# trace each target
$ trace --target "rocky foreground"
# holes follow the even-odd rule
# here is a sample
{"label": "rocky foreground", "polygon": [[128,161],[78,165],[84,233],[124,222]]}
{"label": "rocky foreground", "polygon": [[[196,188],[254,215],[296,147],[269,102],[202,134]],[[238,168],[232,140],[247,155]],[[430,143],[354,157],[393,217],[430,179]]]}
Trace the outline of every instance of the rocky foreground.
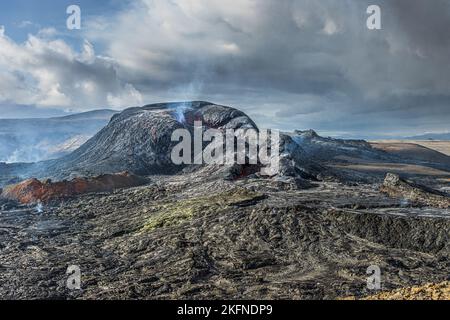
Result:
{"label": "rocky foreground", "polygon": [[[376,264],[382,269],[382,290],[389,290],[428,283],[439,283],[449,279],[450,219],[441,209],[410,207],[407,215],[397,215],[388,211],[403,210],[401,199],[387,197],[373,186],[345,186],[334,183],[316,183],[312,189],[298,190],[293,180],[272,181],[259,179],[230,181],[212,179],[206,182],[196,173],[188,177],[155,177],[150,185],[104,194],[90,194],[49,207],[38,213],[35,208],[19,207],[0,214],[0,296],[5,299],[214,299],[332,299],[349,296],[364,297],[376,293],[366,288],[366,269]],[[82,273],[82,290],[69,290],[66,286],[68,265],[79,265]]]}
{"label": "rocky foreground", "polygon": [[418,286],[409,288],[398,289],[391,292],[385,292],[372,296],[365,298],[365,300],[450,300],[450,283],[449,281],[437,284],[427,284],[422,286]]}

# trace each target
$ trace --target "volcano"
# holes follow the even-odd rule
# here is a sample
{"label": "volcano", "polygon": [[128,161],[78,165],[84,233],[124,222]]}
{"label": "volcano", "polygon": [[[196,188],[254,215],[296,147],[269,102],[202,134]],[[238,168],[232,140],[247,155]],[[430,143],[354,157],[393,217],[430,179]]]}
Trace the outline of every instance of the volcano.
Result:
{"label": "volcano", "polygon": [[44,162],[37,164],[32,175],[38,176],[64,179],[82,176],[94,176],[104,174],[111,174],[126,171],[139,175],[166,174],[175,174],[184,168],[174,165],[170,156],[175,143],[171,141],[172,133],[178,129],[185,129],[192,130],[194,126],[194,121],[201,121],[206,129],[257,129],[256,124],[244,113],[236,109],[207,102],[182,102],[178,103],[162,103],[127,109],[120,114],[113,116],[109,124],[91,139],[72,153],[57,160]]}

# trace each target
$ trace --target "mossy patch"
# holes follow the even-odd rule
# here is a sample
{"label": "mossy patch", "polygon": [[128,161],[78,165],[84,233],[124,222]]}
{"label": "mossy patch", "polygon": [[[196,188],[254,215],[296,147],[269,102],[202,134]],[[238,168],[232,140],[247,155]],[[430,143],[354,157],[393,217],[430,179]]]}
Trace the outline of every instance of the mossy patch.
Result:
{"label": "mossy patch", "polygon": [[147,222],[144,226],[141,231],[151,231],[159,228],[178,225],[193,218],[197,215],[202,214],[206,214],[215,212],[219,212],[231,206],[244,206],[253,204],[264,198],[264,195],[241,188],[236,188],[225,192],[203,197],[190,198],[164,204],[153,208],[155,213]]}

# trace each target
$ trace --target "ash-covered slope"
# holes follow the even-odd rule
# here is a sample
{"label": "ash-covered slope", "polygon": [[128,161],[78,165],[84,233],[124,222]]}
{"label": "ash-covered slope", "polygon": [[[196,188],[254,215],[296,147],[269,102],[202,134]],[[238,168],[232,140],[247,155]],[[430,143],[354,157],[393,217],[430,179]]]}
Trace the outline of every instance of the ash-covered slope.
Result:
{"label": "ash-covered slope", "polygon": [[193,131],[194,121],[202,121],[204,127],[209,128],[237,129],[242,128],[257,128],[254,122],[242,112],[232,108],[199,101],[195,102],[167,103],[149,105],[142,107],[131,108],[113,117],[108,125],[81,147],[69,155],[54,161],[41,164],[42,168],[37,175],[42,177],[47,176],[57,178],[65,178],[79,176],[88,176],[125,171],[129,171],[141,175],[177,173],[182,167],[173,164],[170,157],[173,146],[178,143],[170,141],[174,130],[184,128]]}
{"label": "ash-covered slope", "polygon": [[347,156],[372,159],[388,159],[389,157],[386,153],[373,149],[369,143],[363,140],[345,140],[321,137],[314,130],[301,131],[297,130],[292,133],[288,134],[296,144],[301,145],[304,151],[306,156],[317,161],[324,160],[329,160],[338,156]]}
{"label": "ash-covered slope", "polygon": [[376,161],[390,161],[395,162],[400,160],[399,158],[380,150],[375,149],[367,142],[363,140],[345,140],[321,137],[315,131],[311,130],[303,131],[298,130],[288,133],[281,134],[281,151],[280,174],[284,176],[300,176],[304,178],[316,180],[330,180],[349,181],[368,180],[361,175],[350,173],[345,173],[340,170],[331,168],[329,164],[348,160],[345,159],[354,159]]}

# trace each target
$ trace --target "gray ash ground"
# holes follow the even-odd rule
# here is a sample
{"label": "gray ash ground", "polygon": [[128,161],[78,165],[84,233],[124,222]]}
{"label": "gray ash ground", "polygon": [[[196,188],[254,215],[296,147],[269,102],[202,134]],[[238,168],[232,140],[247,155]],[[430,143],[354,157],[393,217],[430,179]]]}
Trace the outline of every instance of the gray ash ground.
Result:
{"label": "gray ash ground", "polygon": [[[317,182],[312,189],[298,190],[293,183],[261,179],[230,181],[217,178],[205,183],[196,172],[188,175],[155,177],[149,186],[117,191],[111,194],[91,194],[47,208],[39,215],[33,207],[0,213],[0,296],[4,299],[280,299],[332,299],[345,296],[363,296],[374,293],[366,289],[366,269],[373,264],[381,266],[383,290],[432,282],[437,283],[449,279],[449,248],[450,220],[446,210],[427,208],[424,212],[435,211],[434,215],[420,214],[420,208],[410,208],[414,214],[395,214],[403,211],[401,199],[387,198],[375,185],[360,185],[352,186],[336,183]],[[66,270],[69,265],[79,265],[82,273],[82,291],[71,291],[66,288]]]}

